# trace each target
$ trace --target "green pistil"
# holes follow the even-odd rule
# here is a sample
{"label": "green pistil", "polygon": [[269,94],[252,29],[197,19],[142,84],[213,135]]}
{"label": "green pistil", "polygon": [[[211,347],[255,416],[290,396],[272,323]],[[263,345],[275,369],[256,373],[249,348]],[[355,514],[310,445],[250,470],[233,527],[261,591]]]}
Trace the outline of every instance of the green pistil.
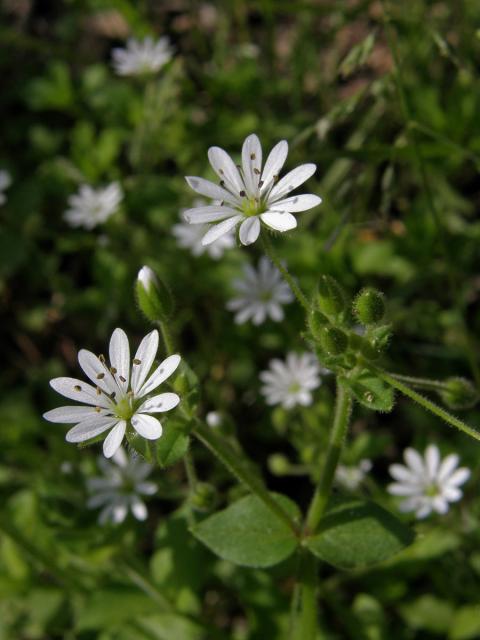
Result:
{"label": "green pistil", "polygon": [[266,211],[267,209],[265,202],[252,197],[245,196],[242,201],[242,211],[246,217],[250,217],[258,215]]}
{"label": "green pistil", "polygon": [[115,404],[115,414],[118,419],[129,421],[134,414],[136,409],[133,402],[133,398],[127,395]]}

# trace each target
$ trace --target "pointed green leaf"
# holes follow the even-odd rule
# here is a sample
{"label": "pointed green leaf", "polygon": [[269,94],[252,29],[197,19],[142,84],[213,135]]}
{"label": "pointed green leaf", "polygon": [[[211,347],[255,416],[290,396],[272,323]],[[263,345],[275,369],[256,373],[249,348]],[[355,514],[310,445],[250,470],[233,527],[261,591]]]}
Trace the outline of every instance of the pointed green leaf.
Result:
{"label": "pointed green leaf", "polygon": [[[254,567],[268,567],[277,564],[290,556],[297,546],[298,540],[288,525],[276,515],[256,496],[250,495],[241,499],[219,512],[207,518],[193,528],[192,533],[212,551],[217,555],[238,565]],[[271,493],[271,495],[292,518],[299,519],[300,513],[297,505],[285,496]]]}
{"label": "pointed green leaf", "polygon": [[337,498],[327,512],[322,521],[320,531],[314,536],[306,540],[306,545],[313,554],[336,567],[343,569],[350,569],[367,566],[378,563],[390,557],[412,543],[414,536],[411,530],[395,517],[378,505],[372,502],[348,498]]}

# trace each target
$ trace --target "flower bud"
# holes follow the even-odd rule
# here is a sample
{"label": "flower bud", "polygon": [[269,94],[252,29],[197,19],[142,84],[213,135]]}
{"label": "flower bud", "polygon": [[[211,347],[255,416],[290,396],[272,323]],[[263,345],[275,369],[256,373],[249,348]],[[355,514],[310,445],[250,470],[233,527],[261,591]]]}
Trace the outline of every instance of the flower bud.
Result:
{"label": "flower bud", "polygon": [[190,495],[189,500],[193,508],[199,511],[211,511],[216,506],[217,498],[217,492],[214,486],[208,483],[202,482],[198,482],[195,486],[193,493]]}
{"label": "flower bud", "polygon": [[314,309],[309,312],[308,317],[308,326],[313,337],[318,339],[320,334],[321,329],[325,326],[329,324],[328,318],[318,310]]}
{"label": "flower bud", "polygon": [[327,275],[321,275],[319,281],[317,291],[317,298],[318,308],[324,313],[329,316],[336,316],[346,309],[346,298],[343,290],[339,283],[332,277]]}
{"label": "flower bud", "polygon": [[137,302],[140,309],[147,319],[153,323],[167,320],[173,310],[173,299],[168,289],[158,278],[151,268],[144,266],[139,271],[135,287]]}
{"label": "flower bud", "polygon": [[328,354],[334,356],[342,354],[347,349],[348,343],[347,335],[341,330],[337,328],[329,326],[325,326],[320,332],[319,337],[320,344],[323,350]]}
{"label": "flower bud", "polygon": [[268,461],[268,467],[271,473],[277,476],[282,476],[288,474],[291,465],[288,459],[285,455],[278,453],[269,456]]}
{"label": "flower bud", "polygon": [[354,313],[360,322],[365,325],[376,324],[381,321],[385,313],[385,304],[384,295],[380,292],[372,288],[366,288],[361,291],[356,298],[353,305],[353,309]]}
{"label": "flower bud", "polygon": [[460,377],[452,377],[447,380],[445,389],[440,392],[441,399],[447,406],[453,409],[465,409],[473,406],[479,401],[479,394],[472,382],[467,379]]}

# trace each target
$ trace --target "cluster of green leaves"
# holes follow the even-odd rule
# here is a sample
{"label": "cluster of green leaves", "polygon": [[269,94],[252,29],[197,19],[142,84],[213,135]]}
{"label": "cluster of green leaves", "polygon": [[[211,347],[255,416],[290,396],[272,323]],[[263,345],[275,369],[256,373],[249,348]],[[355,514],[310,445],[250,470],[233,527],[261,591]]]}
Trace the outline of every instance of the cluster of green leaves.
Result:
{"label": "cluster of green leaves", "polygon": [[[178,249],[170,232],[182,208],[192,204],[183,175],[208,175],[206,149],[216,143],[237,154],[244,137],[255,130],[267,148],[283,137],[290,142],[289,168],[310,160],[319,166],[310,188],[325,200],[319,209],[300,216],[297,231],[272,240],[305,292],[314,293],[320,274],[332,274],[349,293],[371,285],[388,295],[388,319],[396,336],[381,361],[387,370],[442,380],[462,376],[479,382],[478,248],[480,228],[477,212],[480,147],[479,95],[476,65],[480,52],[478,2],[440,3],[429,0],[411,0],[407,13],[399,3],[362,0],[355,2],[163,3],[122,0],[73,0],[65,3],[3,3],[0,23],[2,88],[0,169],[8,169],[14,181],[0,210],[0,321],[4,330],[0,409],[0,639],[211,639],[255,640],[286,637],[298,538],[233,481],[189,435],[182,418],[167,420],[164,436],[145,456],[156,456],[158,494],[150,500],[148,522],[128,521],[117,528],[98,526],[95,512],[86,509],[85,479],[96,473],[97,444],[79,451],[64,442],[64,427],[43,422],[40,415],[59,401],[47,388],[50,377],[78,374],[75,354],[82,346],[102,353],[114,326],[123,326],[134,342],[149,330],[134,304],[133,286],[139,267],[148,263],[170,287],[176,301],[171,324],[180,351],[200,380],[201,397],[191,398],[203,414],[214,409],[221,413],[220,435],[234,452],[246,451],[290,515],[297,518],[296,504],[307,507],[311,482],[318,480],[332,419],[333,387],[331,375],[315,393],[315,406],[290,410],[265,408],[258,393],[258,372],[289,350],[310,350],[301,309],[290,304],[284,323],[237,326],[224,308],[242,263],[257,260],[261,248],[233,249],[219,263]],[[478,599],[480,509],[476,447],[464,435],[445,428],[437,418],[399,398],[392,412],[384,387],[363,372],[348,384],[359,401],[342,462],[351,465],[368,456],[375,465],[363,489],[333,501],[319,535],[303,542],[323,561],[320,583],[322,638],[360,640],[423,638],[473,639],[479,636]],[[415,542],[394,556],[409,540],[413,523],[389,520],[397,504],[385,494],[388,464],[398,460],[405,445],[421,448],[433,440],[446,453],[454,450],[473,471],[464,500],[448,514],[415,526]],[[110,48],[123,43],[129,33],[170,35],[177,53],[169,68],[149,83],[116,77],[110,66]],[[120,211],[95,231],[68,228],[62,217],[68,197],[83,181],[96,186],[119,179],[126,195]],[[194,509],[181,459],[187,449],[194,455],[199,479],[218,489],[218,511]],[[379,413],[361,404],[368,394],[383,398]],[[480,412],[473,407],[466,415],[472,425],[480,424]],[[283,460],[281,474],[271,462],[276,455]],[[256,521],[257,531],[245,527],[246,518]],[[401,65],[395,72],[392,49]]]}

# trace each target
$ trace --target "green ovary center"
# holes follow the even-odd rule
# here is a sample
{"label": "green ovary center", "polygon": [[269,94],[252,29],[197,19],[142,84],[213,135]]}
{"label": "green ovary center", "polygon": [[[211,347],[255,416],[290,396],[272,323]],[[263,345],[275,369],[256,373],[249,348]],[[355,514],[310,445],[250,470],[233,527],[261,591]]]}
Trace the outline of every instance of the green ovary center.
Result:
{"label": "green ovary center", "polygon": [[289,393],[298,393],[301,389],[300,385],[298,382],[294,382],[290,384],[288,389]]}
{"label": "green ovary center", "polygon": [[439,493],[438,487],[434,484],[433,483],[429,485],[428,485],[425,490],[425,495],[429,497],[434,497],[438,495]]}
{"label": "green ovary center", "polygon": [[130,420],[135,413],[135,409],[133,399],[128,396],[126,396],[118,401],[115,405],[114,411],[117,418],[121,420]]}
{"label": "green ovary center", "polygon": [[267,210],[267,207],[264,201],[251,197],[244,197],[242,201],[242,211],[245,216],[248,217],[259,215]]}

